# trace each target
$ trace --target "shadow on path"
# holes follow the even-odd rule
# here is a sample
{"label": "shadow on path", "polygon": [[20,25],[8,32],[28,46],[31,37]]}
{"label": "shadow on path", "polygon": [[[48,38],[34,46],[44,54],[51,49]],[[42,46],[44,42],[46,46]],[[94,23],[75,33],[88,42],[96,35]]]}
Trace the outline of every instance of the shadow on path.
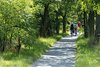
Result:
{"label": "shadow on path", "polygon": [[32,64],[32,67],[75,67],[75,55],[76,51],[75,40],[76,40],[78,36],[72,36],[74,37],[66,36],[68,37],[64,37],[53,46],[55,47],[51,47],[47,52],[48,53],[44,53],[46,54],[41,57],[43,58],[41,58]]}

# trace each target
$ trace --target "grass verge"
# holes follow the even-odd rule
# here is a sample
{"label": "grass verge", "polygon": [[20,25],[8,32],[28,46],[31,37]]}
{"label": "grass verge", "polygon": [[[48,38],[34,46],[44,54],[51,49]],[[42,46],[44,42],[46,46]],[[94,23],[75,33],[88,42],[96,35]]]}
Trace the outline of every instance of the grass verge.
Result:
{"label": "grass verge", "polygon": [[[77,47],[76,60],[76,67],[100,67],[100,45],[94,45],[92,40],[89,38],[85,38],[82,36],[80,36],[77,40],[76,45],[77,43]],[[92,43],[92,47],[91,45]]]}
{"label": "grass verge", "polygon": [[60,39],[61,39],[62,36],[65,36],[65,34],[61,34],[63,35],[52,36],[54,37],[43,38],[41,37],[37,39],[36,40],[33,45],[34,46],[29,47],[31,48],[27,47],[23,47],[18,55],[16,52],[5,51],[7,52],[1,53],[0,54],[0,67],[31,67],[29,66],[33,64],[32,63],[36,60],[41,57],[42,54],[46,52],[46,50],[47,50],[52,46],[53,46],[56,41]]}

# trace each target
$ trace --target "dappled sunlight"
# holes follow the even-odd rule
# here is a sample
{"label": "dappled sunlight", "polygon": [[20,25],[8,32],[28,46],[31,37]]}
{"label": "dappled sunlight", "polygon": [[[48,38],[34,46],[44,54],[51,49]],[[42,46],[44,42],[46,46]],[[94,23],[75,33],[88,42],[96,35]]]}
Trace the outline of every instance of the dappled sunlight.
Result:
{"label": "dappled sunlight", "polygon": [[71,40],[76,39],[79,37],[77,36],[68,36],[61,38],[63,39],[67,39]]}
{"label": "dappled sunlight", "polygon": [[70,42],[75,42],[75,40],[79,37],[77,36],[69,36],[62,38],[61,42],[67,42],[65,41]]}
{"label": "dappled sunlight", "polygon": [[[30,65],[33,67],[75,67],[75,60],[77,60],[76,57],[80,59],[79,60],[77,64],[81,65],[84,64],[80,62],[80,60],[85,63],[83,67],[89,67],[95,67],[94,64],[95,66],[97,61],[98,62],[98,66],[100,67],[100,58],[99,60],[100,52],[100,46],[95,46],[98,45],[99,45],[100,37],[100,0],[0,0],[0,67],[29,67]],[[82,41],[81,39],[77,37],[82,34],[83,38]],[[79,53],[78,57],[74,55],[78,54],[76,53]],[[95,58],[97,59],[93,59],[92,59],[89,57]],[[93,63],[93,65],[93,66],[90,64]],[[81,67],[83,66],[78,66]],[[77,47],[76,45],[77,43]]]}
{"label": "dappled sunlight", "polygon": [[72,36],[66,36],[68,37],[63,37],[61,40],[56,43],[55,44],[55,45],[48,50],[40,59],[33,63],[32,67],[75,67],[75,56],[76,52],[74,51],[76,51],[75,40],[76,40],[78,36],[74,36],[70,37]]}

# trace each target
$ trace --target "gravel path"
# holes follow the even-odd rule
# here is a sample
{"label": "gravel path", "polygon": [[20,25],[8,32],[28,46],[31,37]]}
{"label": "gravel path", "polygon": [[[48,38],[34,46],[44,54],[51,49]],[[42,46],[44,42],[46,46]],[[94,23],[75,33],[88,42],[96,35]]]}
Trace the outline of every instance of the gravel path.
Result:
{"label": "gravel path", "polygon": [[70,37],[72,36],[66,36],[68,37],[64,37],[53,46],[55,47],[50,48],[45,55],[41,56],[43,57],[32,64],[32,67],[75,67],[75,55],[76,51],[75,40],[76,40],[78,36],[74,36]]}

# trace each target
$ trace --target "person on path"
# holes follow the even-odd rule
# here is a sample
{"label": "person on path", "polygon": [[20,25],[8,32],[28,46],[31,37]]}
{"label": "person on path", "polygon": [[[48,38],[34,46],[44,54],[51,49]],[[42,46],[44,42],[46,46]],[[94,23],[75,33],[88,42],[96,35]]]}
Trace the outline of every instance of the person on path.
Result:
{"label": "person on path", "polygon": [[77,34],[77,27],[78,27],[76,23],[74,25],[74,29],[75,37]]}
{"label": "person on path", "polygon": [[70,29],[71,36],[73,36],[74,32],[74,24],[72,23],[71,22]]}
{"label": "person on path", "polygon": [[81,26],[81,22],[79,20],[78,22],[77,25],[78,23],[78,28],[82,27]]}

